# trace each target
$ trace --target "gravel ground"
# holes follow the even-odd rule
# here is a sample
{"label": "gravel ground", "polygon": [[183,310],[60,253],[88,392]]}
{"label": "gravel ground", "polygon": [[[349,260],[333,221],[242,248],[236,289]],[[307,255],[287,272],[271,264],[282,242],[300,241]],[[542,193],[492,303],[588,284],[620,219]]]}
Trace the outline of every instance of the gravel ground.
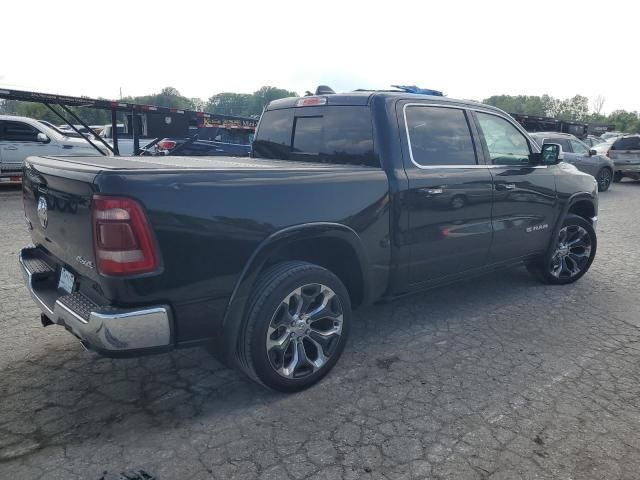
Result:
{"label": "gravel ground", "polygon": [[640,475],[640,322],[637,299],[640,234],[640,183],[624,182],[600,196],[599,252],[590,272],[575,285],[548,288],[533,281],[524,269],[514,269],[357,312],[351,339],[339,364],[321,384],[301,394],[289,396],[267,392],[197,349],[131,360],[108,360],[83,351],[78,342],[60,327],[41,328],[37,310],[24,287],[16,259],[19,248],[29,242],[23,223],[20,191],[7,187],[0,189],[0,424],[0,479],[117,479],[121,472],[144,471],[158,479],[414,479],[637,479]]}

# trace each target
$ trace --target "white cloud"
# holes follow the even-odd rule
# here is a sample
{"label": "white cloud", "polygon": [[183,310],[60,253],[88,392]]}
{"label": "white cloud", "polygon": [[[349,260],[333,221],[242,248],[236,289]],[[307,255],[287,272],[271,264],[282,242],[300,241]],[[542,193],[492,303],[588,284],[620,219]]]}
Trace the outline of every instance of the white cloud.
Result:
{"label": "white cloud", "polygon": [[3,26],[0,32],[0,85],[71,94],[117,98],[121,86],[125,96],[153,93],[168,85],[178,88],[184,95],[206,97],[221,91],[251,92],[266,84],[298,91],[312,90],[318,84],[329,84],[339,91],[365,87],[386,88],[393,83],[404,83],[442,90],[452,97],[481,99],[494,94],[549,94],[557,97],[605,95],[605,111],[620,108],[640,110],[635,52],[639,6],[636,2],[556,1],[518,2],[449,0],[441,2],[250,1],[237,2],[173,1],[121,1],[98,2],[33,0],[29,2],[5,2],[2,7]]}

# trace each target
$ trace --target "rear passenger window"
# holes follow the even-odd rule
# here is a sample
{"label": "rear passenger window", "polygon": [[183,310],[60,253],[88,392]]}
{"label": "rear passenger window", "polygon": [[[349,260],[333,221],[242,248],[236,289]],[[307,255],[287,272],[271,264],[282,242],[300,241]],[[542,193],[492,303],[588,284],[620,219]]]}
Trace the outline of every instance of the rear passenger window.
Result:
{"label": "rear passenger window", "polygon": [[414,105],[405,107],[405,119],[411,158],[413,162],[419,166],[458,165],[475,165],[477,162],[471,134],[464,111],[454,108],[448,108]]}
{"label": "rear passenger window", "polygon": [[[488,149],[492,164],[501,165],[528,165],[530,152],[528,141],[524,136],[516,127],[506,120],[496,115],[488,114],[478,112],[476,113],[481,130]],[[548,143],[546,139],[544,143]]]}
{"label": "rear passenger window", "polygon": [[326,106],[273,110],[264,112],[253,145],[253,156],[257,158],[269,158],[286,160],[381,167],[374,152],[373,129],[369,106]]}
{"label": "rear passenger window", "polygon": [[36,142],[39,131],[33,127],[23,122],[9,121],[4,121],[4,135],[2,135],[3,140],[10,141],[25,142]]}

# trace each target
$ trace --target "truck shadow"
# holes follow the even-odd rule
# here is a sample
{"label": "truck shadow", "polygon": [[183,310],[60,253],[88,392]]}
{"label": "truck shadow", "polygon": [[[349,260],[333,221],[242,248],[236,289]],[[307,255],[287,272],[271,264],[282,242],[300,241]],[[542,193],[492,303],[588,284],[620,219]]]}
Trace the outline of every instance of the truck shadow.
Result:
{"label": "truck shadow", "polygon": [[[359,383],[394,375],[393,364],[412,341],[419,338],[422,349],[441,340],[453,326],[459,330],[472,327],[479,317],[523,296],[523,289],[532,292],[533,281],[522,268],[498,273],[435,289],[381,305],[366,307],[356,313],[350,341],[340,362],[320,386],[291,397],[268,391],[248,380],[241,374],[222,365],[202,349],[188,349],[143,358],[115,360],[97,357],[81,349],[69,335],[53,335],[48,339],[46,348],[34,355],[15,362],[3,371],[0,380],[0,431],[7,434],[0,444],[0,462],[31,454],[50,446],[61,446],[106,436],[112,439],[122,436],[141,435],[159,429],[173,429],[202,423],[222,425],[231,418],[260,421],[261,413],[280,402],[292,406],[315,400],[318,395],[327,398],[327,405],[334,401],[332,397],[349,382],[357,389]],[[48,330],[38,335],[51,335]]]}

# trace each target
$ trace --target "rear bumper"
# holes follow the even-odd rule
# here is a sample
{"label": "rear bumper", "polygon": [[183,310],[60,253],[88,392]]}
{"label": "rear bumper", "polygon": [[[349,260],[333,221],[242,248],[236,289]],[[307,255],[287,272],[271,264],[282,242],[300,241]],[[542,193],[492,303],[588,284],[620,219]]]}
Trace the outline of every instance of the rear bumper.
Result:
{"label": "rear bumper", "polygon": [[620,162],[620,163],[615,162],[615,170],[618,171],[625,173],[640,173],[640,163],[636,163],[632,164]]}
{"label": "rear bumper", "polygon": [[82,293],[60,294],[57,288],[56,273],[58,272],[42,259],[37,248],[23,248],[18,256],[27,287],[35,302],[43,313],[51,322],[63,326],[81,340],[82,344],[89,349],[106,356],[130,356],[169,350],[173,345],[173,333],[171,311],[168,305],[155,305],[142,308],[128,309],[117,308],[107,305],[100,305]]}
{"label": "rear bumper", "polygon": [[9,183],[14,184],[18,184],[22,182],[22,170],[9,170],[3,169],[0,165],[0,184],[5,184]]}

